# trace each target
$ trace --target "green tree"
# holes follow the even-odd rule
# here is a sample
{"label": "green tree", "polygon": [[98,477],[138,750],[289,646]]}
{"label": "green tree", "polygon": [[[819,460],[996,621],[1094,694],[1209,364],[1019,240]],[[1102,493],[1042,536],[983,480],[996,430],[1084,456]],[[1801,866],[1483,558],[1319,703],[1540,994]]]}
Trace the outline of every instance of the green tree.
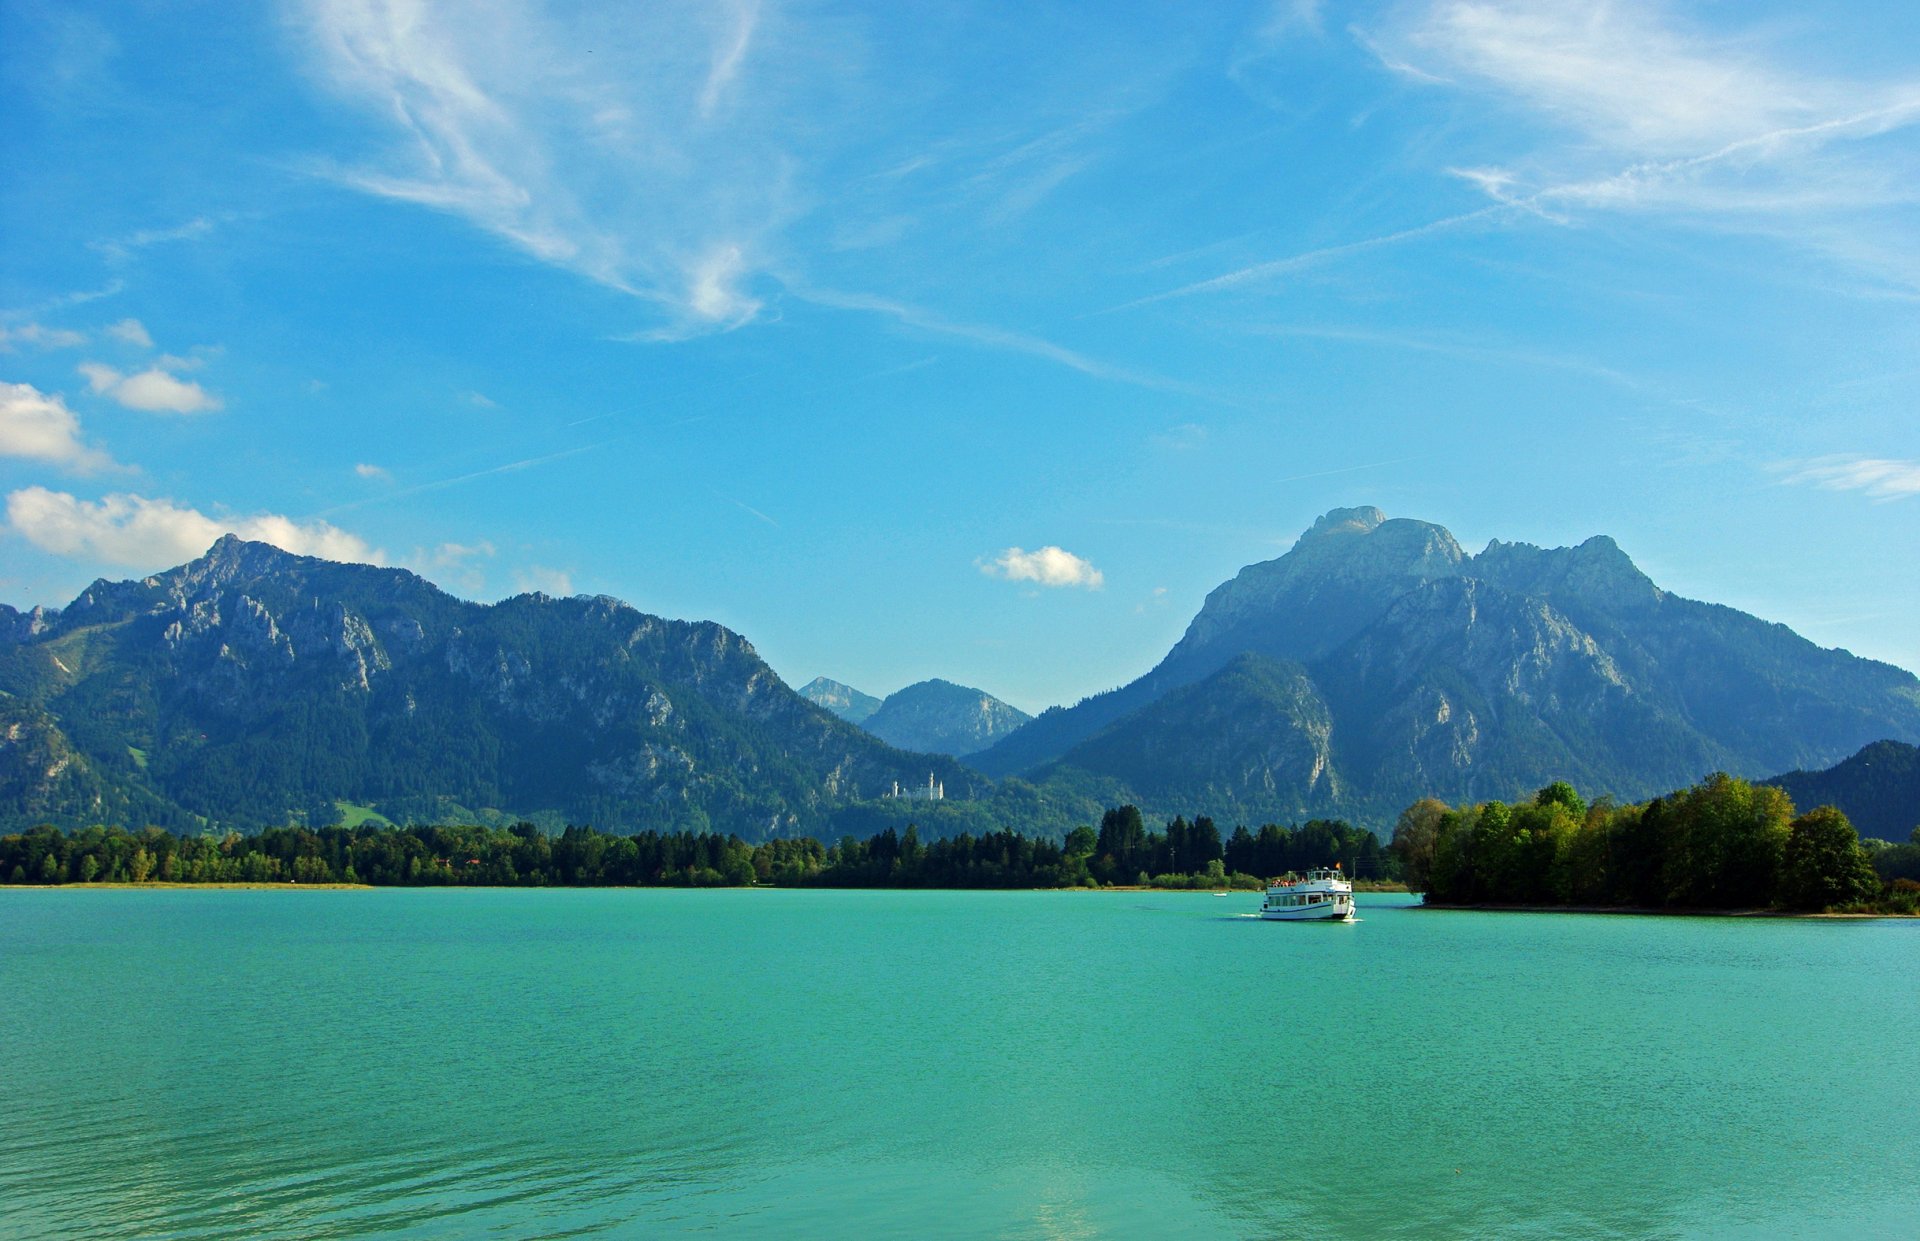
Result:
{"label": "green tree", "polygon": [[1401,812],[1393,830],[1389,850],[1400,865],[1403,877],[1412,890],[1422,892],[1427,890],[1434,855],[1435,839],[1440,823],[1449,812],[1446,803],[1434,798],[1425,798],[1414,803]]}
{"label": "green tree", "polygon": [[1556,804],[1565,806],[1575,818],[1583,818],[1587,811],[1587,804],[1570,783],[1563,781],[1556,781],[1537,791],[1534,800],[1534,805],[1545,806]]}
{"label": "green tree", "polygon": [[1821,806],[1793,820],[1785,846],[1781,872],[1782,903],[1794,908],[1816,910],[1871,899],[1879,889],[1878,875],[1850,820],[1834,806]]}

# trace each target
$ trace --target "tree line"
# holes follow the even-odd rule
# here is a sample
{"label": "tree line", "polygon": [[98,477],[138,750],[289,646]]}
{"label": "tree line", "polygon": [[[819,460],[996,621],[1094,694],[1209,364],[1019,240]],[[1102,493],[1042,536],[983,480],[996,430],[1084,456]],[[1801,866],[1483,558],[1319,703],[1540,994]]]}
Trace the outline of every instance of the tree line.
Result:
{"label": "tree line", "polygon": [[1611,907],[1654,909],[1764,909],[1920,913],[1920,830],[1906,847],[1864,843],[1841,810],[1825,805],[1799,815],[1785,791],[1722,774],[1646,803],[1617,805],[1603,798],[1590,805],[1566,782],[1555,782],[1517,805],[1494,801],[1451,807],[1433,798],[1417,802],[1400,814],[1389,850],[1399,861],[1409,884],[1434,904]]}
{"label": "tree line", "polygon": [[1315,820],[1300,826],[1237,827],[1225,842],[1212,819],[1177,817],[1158,831],[1148,829],[1138,808],[1128,805],[1106,811],[1098,827],[1078,826],[1060,840],[1005,829],[922,841],[914,824],[827,844],[807,836],[749,844],[732,834],[648,831],[622,836],[573,825],[554,836],[525,821],[511,827],[378,825],[274,828],[256,834],[184,835],[151,826],[139,832],[101,825],[66,833],[50,825],[0,837],[0,883],[43,885],[102,882],[363,884],[375,886],[724,886],[966,888],[1045,888],[1132,885],[1178,888],[1260,887],[1266,877],[1336,862],[1390,879],[1397,864],[1372,833],[1338,820]]}

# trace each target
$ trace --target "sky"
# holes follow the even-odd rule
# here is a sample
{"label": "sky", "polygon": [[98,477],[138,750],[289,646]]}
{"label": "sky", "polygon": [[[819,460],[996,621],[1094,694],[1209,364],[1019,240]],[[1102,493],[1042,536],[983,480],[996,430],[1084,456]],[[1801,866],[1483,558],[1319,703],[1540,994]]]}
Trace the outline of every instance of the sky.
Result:
{"label": "sky", "polygon": [[1448,526],[1471,551],[1493,538],[1557,547],[1608,533],[1664,588],[1783,622],[1814,641],[1920,670],[1920,5],[1423,0],[1400,3],[652,3],[0,1],[0,602],[61,606],[97,577],[132,578],[188,561],[228,530],[307,554],[407,567],[464,598],[587,593],[740,630],[793,686],[823,674],[879,696],[931,676],[980,687],[1032,712],[1125,683],[1160,659],[1216,584],[1285,550],[1321,512],[1358,503]]}

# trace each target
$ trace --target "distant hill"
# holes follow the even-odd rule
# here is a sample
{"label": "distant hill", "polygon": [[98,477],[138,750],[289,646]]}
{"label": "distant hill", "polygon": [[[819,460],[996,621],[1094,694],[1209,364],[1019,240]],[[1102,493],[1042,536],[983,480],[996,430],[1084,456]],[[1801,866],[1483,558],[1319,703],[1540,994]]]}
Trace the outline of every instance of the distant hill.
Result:
{"label": "distant hill", "polygon": [[864,723],[881,705],[880,699],[837,681],[822,677],[817,677],[797,691],[802,697],[831,712],[840,718],[856,725]]}
{"label": "distant hill", "polygon": [[368,807],[397,822],[537,820],[554,827],[572,821],[615,830],[708,828],[756,839],[799,832],[830,836],[844,813],[860,824],[904,822],[905,806],[875,800],[884,789],[943,781],[954,818],[986,816],[991,784],[947,757],[902,753],[808,702],[784,684],[741,636],[713,623],[663,620],[608,598],[521,596],[490,606],[460,601],[406,571],[320,561],[227,536],[198,561],[139,581],[97,582],[60,613],[0,613],[0,831],[42,822],[71,827],[101,822],[195,830],[329,823]]}
{"label": "distant hill", "polygon": [[1764,781],[1782,788],[1802,811],[1823,805],[1835,805],[1847,815],[1861,835],[1906,844],[1920,828],[1920,747],[1889,740],[1873,743],[1836,765],[1823,771],[1794,771]]}
{"label": "distant hill", "polygon": [[1250,566],[1211,593],[1174,650],[1140,680],[1067,708],[1054,708],[969,761],[982,769],[1069,785],[1112,780],[1156,814],[1192,810],[1197,789],[1214,789],[1251,817],[1338,813],[1378,825],[1419,796],[1458,801],[1523,795],[1555,779],[1569,779],[1585,792],[1639,798],[1688,785],[1716,769],[1755,778],[1790,768],[1823,766],[1880,737],[1920,740],[1920,681],[1902,669],[1816,646],[1787,629],[1725,607],[1678,598],[1660,589],[1606,536],[1558,550],[1497,542],[1470,556],[1443,527],[1362,508],[1328,512],[1280,558]]}
{"label": "distant hill", "polygon": [[862,724],[868,731],[898,748],[963,757],[981,750],[1017,729],[1032,717],[983,691],[934,678],[910,685],[887,697]]}

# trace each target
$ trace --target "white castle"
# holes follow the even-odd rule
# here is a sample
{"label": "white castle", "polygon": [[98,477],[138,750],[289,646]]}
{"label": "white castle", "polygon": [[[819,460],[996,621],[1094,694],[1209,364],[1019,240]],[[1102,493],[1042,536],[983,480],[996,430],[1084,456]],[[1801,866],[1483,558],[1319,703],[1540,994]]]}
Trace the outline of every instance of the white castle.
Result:
{"label": "white castle", "polygon": [[898,799],[903,798],[909,800],[932,801],[944,800],[944,783],[935,779],[930,772],[925,787],[911,787],[903,790],[898,780],[893,782],[892,793],[883,795]]}

